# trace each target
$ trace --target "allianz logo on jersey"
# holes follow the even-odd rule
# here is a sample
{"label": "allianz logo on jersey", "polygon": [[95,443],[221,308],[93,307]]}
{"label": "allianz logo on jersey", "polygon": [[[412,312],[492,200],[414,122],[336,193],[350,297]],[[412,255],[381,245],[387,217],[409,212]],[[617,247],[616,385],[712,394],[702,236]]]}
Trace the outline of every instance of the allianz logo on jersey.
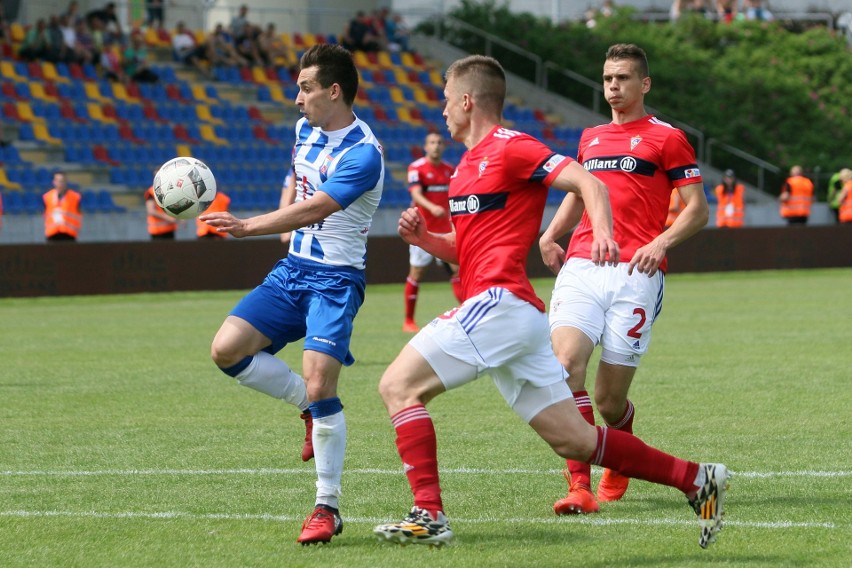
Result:
{"label": "allianz logo on jersey", "polygon": [[629,172],[636,170],[638,163],[635,157],[629,156],[616,156],[618,157],[598,158],[592,158],[583,163],[583,167],[589,171],[608,171],[619,170]]}
{"label": "allianz logo on jersey", "polygon": [[458,196],[450,198],[449,203],[451,215],[457,215],[474,214],[487,211],[504,209],[508,198],[508,192],[506,192],[491,194],[473,194],[465,196]]}

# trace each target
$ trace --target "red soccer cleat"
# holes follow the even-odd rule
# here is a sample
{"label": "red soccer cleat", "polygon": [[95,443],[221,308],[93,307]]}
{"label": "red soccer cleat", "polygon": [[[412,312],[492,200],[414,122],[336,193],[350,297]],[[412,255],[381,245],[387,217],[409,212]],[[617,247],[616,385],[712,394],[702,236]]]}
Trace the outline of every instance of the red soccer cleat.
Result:
{"label": "red soccer cleat", "polygon": [[403,324],[402,329],[404,332],[411,333],[415,333],[419,332],[420,328],[414,320],[410,320],[406,319]]}
{"label": "red soccer cleat", "polygon": [[563,473],[569,482],[569,491],[566,497],[557,501],[554,505],[554,512],[558,515],[586,514],[598,512],[600,507],[590,489],[587,485],[578,483],[571,483],[570,472],[564,471]]}
{"label": "red soccer cleat", "polygon": [[309,410],[301,413],[300,418],[305,421],[305,425],[306,433],[303,447],[301,453],[301,457],[302,461],[306,462],[310,460],[314,457],[314,452],[312,442],[312,430],[313,426],[312,415]]}
{"label": "red soccer cleat", "polygon": [[306,519],[303,524],[301,533],[297,540],[298,543],[305,545],[330,542],[333,536],[340,534],[343,530],[343,523],[339,513],[335,510],[325,505],[317,505],[313,512]]}
{"label": "red soccer cleat", "polygon": [[630,479],[611,469],[605,469],[597,489],[597,500],[600,502],[618,501],[626,492]]}

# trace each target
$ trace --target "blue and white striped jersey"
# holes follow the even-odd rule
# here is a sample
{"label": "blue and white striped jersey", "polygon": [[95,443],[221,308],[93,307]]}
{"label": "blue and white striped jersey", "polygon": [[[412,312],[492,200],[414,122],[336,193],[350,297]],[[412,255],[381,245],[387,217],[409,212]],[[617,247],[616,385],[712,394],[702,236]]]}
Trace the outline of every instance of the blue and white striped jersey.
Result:
{"label": "blue and white striped jersey", "polygon": [[296,202],[311,198],[317,191],[325,192],[342,206],[342,210],[332,214],[320,222],[294,231],[290,245],[289,254],[334,266],[349,266],[364,270],[366,262],[366,243],[373,216],[381,199],[384,177],[384,165],[381,146],[368,125],[356,117],[351,125],[338,131],[328,132],[310,126],[304,117],[296,123],[296,141],[293,153],[296,178]]}

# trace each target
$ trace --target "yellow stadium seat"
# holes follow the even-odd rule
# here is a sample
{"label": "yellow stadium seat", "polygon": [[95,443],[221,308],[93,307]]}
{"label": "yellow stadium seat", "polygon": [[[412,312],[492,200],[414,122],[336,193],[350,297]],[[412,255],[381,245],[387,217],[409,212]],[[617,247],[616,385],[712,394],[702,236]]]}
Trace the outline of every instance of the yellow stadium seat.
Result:
{"label": "yellow stadium seat", "polygon": [[398,84],[410,85],[410,81],[408,75],[406,71],[400,68],[394,68],[393,72],[395,79]]}
{"label": "yellow stadium seat", "polygon": [[49,132],[46,126],[43,122],[35,122],[33,125],[33,134],[36,139],[49,144],[54,145],[61,145],[62,141],[52,136]]}
{"label": "yellow stadium seat", "polygon": [[283,90],[280,85],[272,83],[268,85],[271,100],[282,103],[286,104],[290,102],[285,96]]}
{"label": "yellow stadium seat", "polygon": [[390,87],[389,90],[392,102],[399,104],[403,104],[407,102],[404,95],[403,91],[398,87]]}
{"label": "yellow stadium seat", "polygon": [[203,139],[217,145],[228,145],[227,141],[218,137],[215,132],[212,125],[208,124],[200,124],[199,127],[199,131]]}
{"label": "yellow stadium seat", "polygon": [[112,94],[115,99],[130,103],[141,104],[139,97],[131,96],[124,84],[117,82],[115,82],[111,84],[112,86]]}
{"label": "yellow stadium seat", "polygon": [[21,190],[22,187],[19,183],[11,181],[7,176],[5,168],[0,167],[0,186],[1,186],[7,189]]}
{"label": "yellow stadium seat", "polygon": [[106,97],[101,94],[97,83],[93,82],[84,82],[84,90],[86,97],[91,100],[95,100],[99,102],[108,102],[109,98]]}
{"label": "yellow stadium seat", "polygon": [[21,44],[24,40],[26,35],[26,31],[23,25],[17,22],[10,23],[10,33],[12,42],[16,44]]}
{"label": "yellow stadium seat", "polygon": [[373,65],[372,64],[367,57],[366,53],[362,51],[355,51],[353,54],[353,58],[356,65],[359,69],[372,69]]}
{"label": "yellow stadium seat", "polygon": [[30,92],[33,97],[46,102],[59,103],[57,96],[50,95],[46,92],[44,84],[40,82],[34,81],[29,84]]}
{"label": "yellow stadium seat", "polygon": [[44,118],[36,116],[29,102],[23,101],[19,101],[15,103],[17,113],[21,120],[28,122],[35,122],[44,121]]}
{"label": "yellow stadium seat", "polygon": [[318,43],[318,41],[315,34],[306,32],[301,34],[303,43],[305,49],[309,48]]}
{"label": "yellow stadium seat", "polygon": [[47,80],[59,83],[70,83],[70,79],[69,79],[58,74],[58,72],[54,63],[46,61],[41,62],[42,70],[44,76]]}
{"label": "yellow stadium seat", "polygon": [[386,69],[393,69],[395,66],[391,60],[388,52],[384,51],[380,51],[378,54],[378,62],[380,67]]}
{"label": "yellow stadium seat", "polygon": [[264,68],[256,65],[251,67],[252,78],[255,83],[261,84],[265,84],[269,82],[269,78],[267,76]]}
{"label": "yellow stadium seat", "polygon": [[211,113],[210,109],[207,105],[199,104],[196,107],[196,114],[199,120],[212,124],[223,125],[224,121],[218,118],[214,117]]}
{"label": "yellow stadium seat", "polygon": [[204,85],[198,84],[192,84],[190,88],[195,101],[208,104],[218,104],[219,100],[209,97],[205,89]]}
{"label": "yellow stadium seat", "polygon": [[26,78],[17,74],[17,73],[12,62],[7,60],[2,60],[4,61],[0,61],[0,77],[11,80],[17,82],[27,82]]}
{"label": "yellow stadium seat", "polygon": [[176,156],[192,156],[192,150],[190,145],[186,144],[176,144]]}

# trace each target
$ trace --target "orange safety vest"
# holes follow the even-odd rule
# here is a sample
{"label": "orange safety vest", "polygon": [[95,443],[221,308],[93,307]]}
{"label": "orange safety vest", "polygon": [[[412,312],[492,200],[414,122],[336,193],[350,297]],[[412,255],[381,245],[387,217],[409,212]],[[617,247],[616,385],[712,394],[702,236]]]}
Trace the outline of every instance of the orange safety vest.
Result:
{"label": "orange safety vest", "polygon": [[742,227],[744,223],[744,199],[745,189],[742,184],[735,184],[733,193],[726,193],[724,184],[719,184],[715,189],[718,204],[717,206],[716,223],[717,227]]}
{"label": "orange safety vest", "polygon": [[[222,192],[217,192],[215,197],[208,209],[204,212],[224,212],[228,210],[231,199]],[[196,225],[197,229],[196,233],[199,238],[208,235],[214,235],[218,237],[224,238],[228,236],[228,234],[223,232],[218,232],[216,228],[196,218]]]}
{"label": "orange safety vest", "polygon": [[72,236],[76,239],[82,224],[82,213],[80,208],[81,194],[68,188],[61,199],[57,189],[51,189],[42,196],[45,207],[44,217],[45,221],[45,236],[49,237],[62,233]]}
{"label": "orange safety vest", "polygon": [[[151,215],[147,215],[147,227],[150,235],[158,235],[168,233],[172,233],[176,231],[178,226],[176,221],[170,221]],[[165,211],[156,204],[156,200],[154,199],[153,186],[151,186],[146,191],[144,195],[145,200],[153,200],[156,208],[165,215]]]}
{"label": "orange safety vest", "polygon": [[668,215],[665,224],[666,228],[670,227],[685,207],[685,202],[681,199],[677,189],[673,189],[670,196],[670,201],[668,211]]}
{"label": "orange safety vest", "polygon": [[814,190],[813,182],[804,176],[794,176],[787,178],[784,188],[790,194],[788,198],[781,202],[780,215],[785,218],[794,217],[808,217],[810,213],[812,198]]}
{"label": "orange safety vest", "polygon": [[839,221],[842,223],[852,223],[852,181],[847,181],[842,188],[847,191],[846,195],[843,201],[840,205],[839,212]]}

